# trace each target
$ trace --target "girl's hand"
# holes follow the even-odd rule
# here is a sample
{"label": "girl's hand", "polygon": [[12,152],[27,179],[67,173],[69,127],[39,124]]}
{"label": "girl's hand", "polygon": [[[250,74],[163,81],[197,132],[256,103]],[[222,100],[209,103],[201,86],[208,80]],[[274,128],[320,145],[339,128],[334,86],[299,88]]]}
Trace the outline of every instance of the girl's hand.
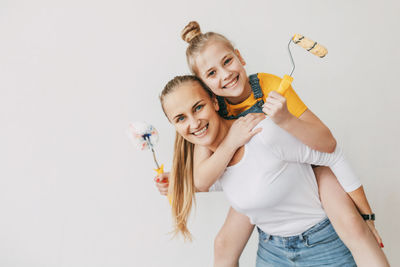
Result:
{"label": "girl's hand", "polygon": [[156,186],[158,189],[161,195],[162,195],[166,196],[168,193],[169,177],[169,173],[163,173],[159,175],[157,175],[154,179],[155,183],[156,181]]}
{"label": "girl's hand", "polygon": [[224,141],[224,143],[233,148],[236,149],[242,146],[248,142],[255,134],[261,132],[262,128],[253,129],[256,125],[266,117],[263,113],[250,113],[245,116],[238,118],[232,125]]}
{"label": "girl's hand", "polygon": [[384,247],[382,241],[382,240],[378,232],[375,227],[374,221],[370,220],[367,220],[366,222],[369,228],[375,237],[375,238],[377,241],[380,247],[382,248]]}
{"label": "girl's hand", "polygon": [[271,91],[268,95],[268,96],[264,105],[263,106],[263,112],[269,116],[274,122],[275,124],[280,125],[286,122],[292,118],[294,116],[288,111],[287,107],[286,98],[277,92],[275,91]]}

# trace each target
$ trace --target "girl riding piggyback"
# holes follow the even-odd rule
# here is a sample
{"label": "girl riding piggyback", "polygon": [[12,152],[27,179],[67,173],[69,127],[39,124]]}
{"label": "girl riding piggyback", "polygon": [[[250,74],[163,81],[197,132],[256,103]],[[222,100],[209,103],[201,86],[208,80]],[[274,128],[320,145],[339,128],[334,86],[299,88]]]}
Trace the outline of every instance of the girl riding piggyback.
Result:
{"label": "girl riding piggyback", "polygon": [[[200,28],[197,22],[191,22],[182,30],[182,37],[189,45],[186,52],[187,60],[190,70],[217,96],[219,107],[218,111],[221,116],[228,119],[239,119],[234,122],[227,135],[217,150],[213,152],[204,146],[196,145],[194,149],[193,177],[196,191],[218,191],[218,179],[224,172],[236,151],[251,139],[259,131],[254,131],[253,127],[263,119],[263,115],[257,113],[267,114],[275,124],[285,130],[311,148],[323,152],[331,153],[335,150],[336,142],[329,129],[308,109],[291,86],[282,96],[275,91],[279,86],[282,78],[266,73],[259,73],[248,76],[244,68],[246,63],[238,50],[234,48],[230,41],[222,35],[214,32],[201,33]],[[359,182],[348,183],[344,180],[338,180],[328,167],[317,166],[313,168],[318,183],[321,202],[331,222],[339,236],[351,251],[356,262],[360,266],[388,266],[386,258],[378,244],[383,245],[371,219],[364,222],[360,214],[369,215],[373,214],[365,195],[363,188]],[[230,208],[226,220],[215,241],[215,266],[237,266],[239,257],[253,230],[254,226],[250,224],[249,218]],[[156,177],[157,186],[162,194],[168,194],[168,173]],[[193,134],[200,137],[207,129],[207,125],[201,129],[197,129]],[[373,216],[364,216],[369,218]]]}

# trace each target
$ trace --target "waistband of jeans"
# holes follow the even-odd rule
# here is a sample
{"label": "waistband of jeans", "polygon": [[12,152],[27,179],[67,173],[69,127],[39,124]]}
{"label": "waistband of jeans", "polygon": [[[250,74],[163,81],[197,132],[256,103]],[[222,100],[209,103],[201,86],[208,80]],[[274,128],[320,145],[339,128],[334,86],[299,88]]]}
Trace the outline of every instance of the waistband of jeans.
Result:
{"label": "waistband of jeans", "polygon": [[330,225],[330,222],[328,218],[325,218],[307,230],[302,233],[298,235],[291,236],[285,237],[273,235],[266,233],[258,227],[257,228],[257,229],[260,234],[262,233],[267,236],[265,237],[268,239],[272,239],[278,241],[285,241],[289,240],[298,239],[302,240],[309,235],[319,231],[329,225]]}

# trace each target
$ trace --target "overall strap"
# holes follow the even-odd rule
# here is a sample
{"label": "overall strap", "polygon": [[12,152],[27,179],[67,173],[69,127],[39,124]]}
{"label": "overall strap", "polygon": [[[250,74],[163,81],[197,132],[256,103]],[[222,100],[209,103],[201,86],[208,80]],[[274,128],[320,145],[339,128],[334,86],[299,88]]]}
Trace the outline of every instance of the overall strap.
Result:
{"label": "overall strap", "polygon": [[224,98],[220,96],[216,96],[218,102],[219,108],[218,113],[224,118],[226,118],[228,114],[227,108]]}
{"label": "overall strap", "polygon": [[218,111],[219,115],[226,119],[230,120],[239,118],[236,116],[231,116],[233,115],[228,116],[227,106],[224,98],[220,96],[216,96],[218,101],[219,109]]}
{"label": "overall strap", "polygon": [[250,113],[262,113],[262,107],[264,104],[263,98],[263,94],[259,81],[257,74],[253,74],[249,76],[249,82],[254,95],[254,99],[259,99],[255,105],[244,111],[236,116],[228,116],[227,106],[224,98],[220,96],[217,96],[217,98],[219,106],[219,110],[218,112],[223,118],[228,119],[236,119],[239,117],[244,116]]}
{"label": "overall strap", "polygon": [[257,99],[261,98],[263,97],[263,93],[261,87],[260,88],[260,83],[258,78],[258,74],[253,74],[249,76],[249,80],[252,90],[254,94],[254,98]]}
{"label": "overall strap", "polygon": [[254,96],[254,98],[259,100],[252,106],[252,107],[238,115],[240,116],[244,116],[248,114],[249,113],[263,113],[262,110],[264,103],[263,97],[264,95],[261,88],[260,83],[257,72],[256,74],[249,75],[249,80]]}

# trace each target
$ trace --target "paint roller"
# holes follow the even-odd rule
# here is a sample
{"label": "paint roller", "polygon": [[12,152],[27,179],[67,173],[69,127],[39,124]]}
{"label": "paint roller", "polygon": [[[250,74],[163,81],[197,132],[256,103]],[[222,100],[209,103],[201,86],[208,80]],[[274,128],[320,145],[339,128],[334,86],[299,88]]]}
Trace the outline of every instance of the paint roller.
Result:
{"label": "paint roller", "polygon": [[288,50],[292,65],[292,69],[290,75],[285,74],[277,90],[277,92],[283,95],[290,86],[293,80],[292,74],[293,74],[295,68],[295,64],[291,53],[290,47],[291,43],[292,43],[296,44],[310,52],[315,55],[321,58],[325,57],[325,56],[328,52],[326,48],[323,46],[302,35],[298,34],[295,34],[290,40],[288,44]]}

